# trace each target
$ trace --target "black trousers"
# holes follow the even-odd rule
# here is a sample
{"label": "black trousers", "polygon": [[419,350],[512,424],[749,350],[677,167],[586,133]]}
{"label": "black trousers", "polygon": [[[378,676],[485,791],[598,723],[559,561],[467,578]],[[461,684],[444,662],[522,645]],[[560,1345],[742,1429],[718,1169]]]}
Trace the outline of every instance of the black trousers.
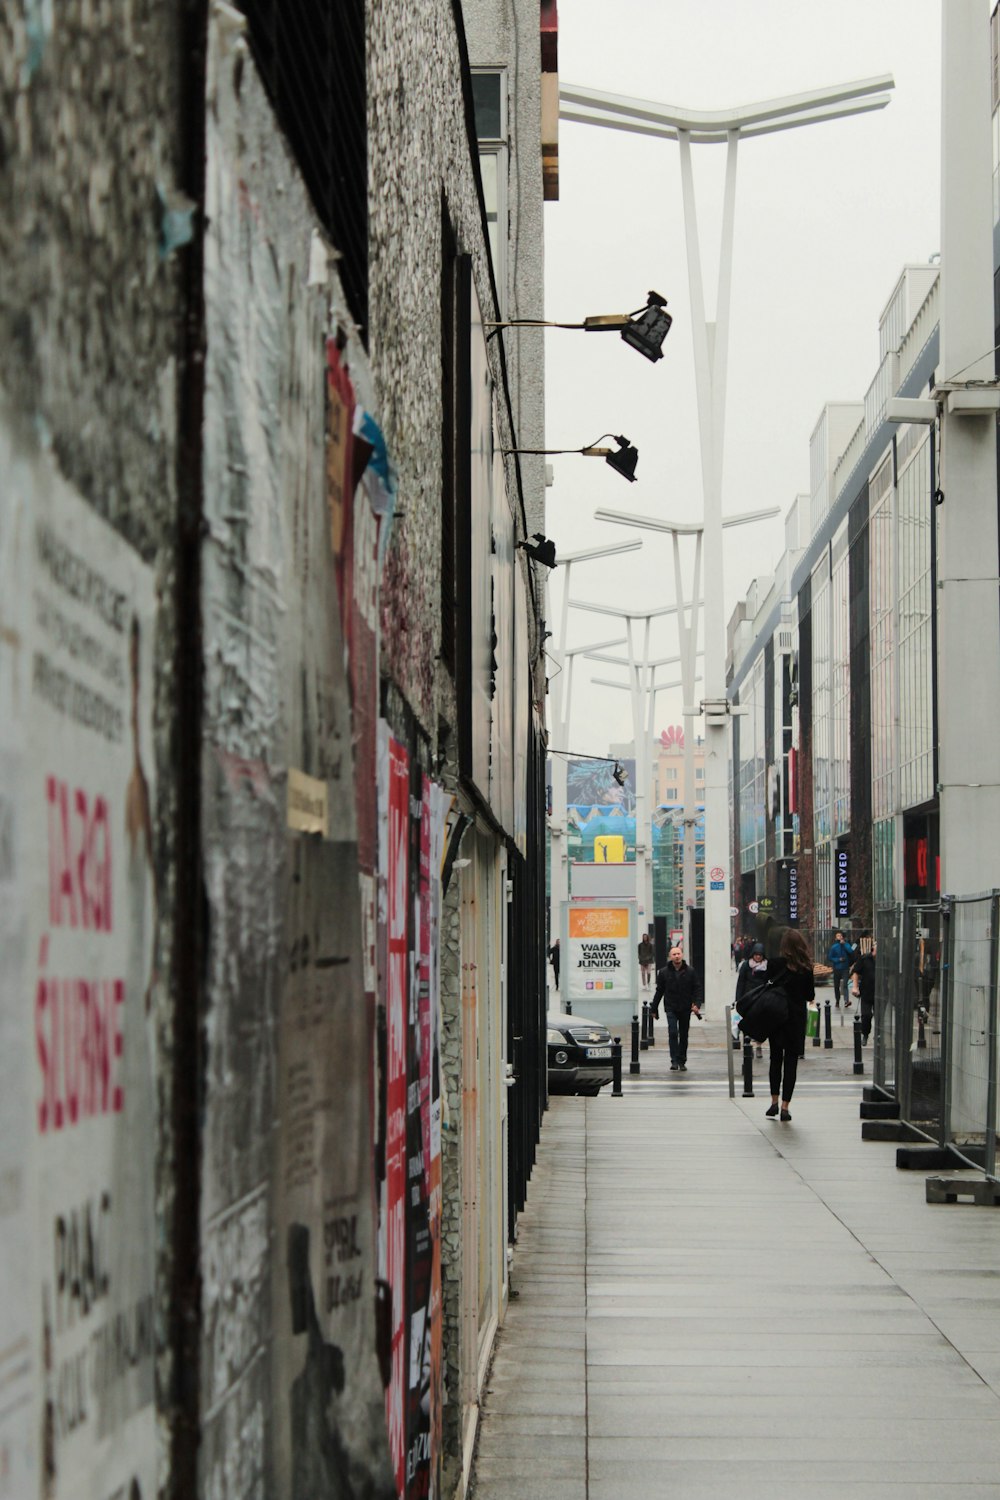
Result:
{"label": "black trousers", "polygon": [[690,1009],[681,1015],[667,1009],[668,1034],[670,1061],[679,1065],[686,1064],[688,1045],[688,1039],[691,1017]]}
{"label": "black trousers", "polygon": [[795,1002],[789,1002],[790,1017],[787,1025],[769,1039],[770,1053],[769,1080],[771,1093],[786,1101],[791,1100],[797,1076],[798,1061],[805,1047],[806,1007]]}
{"label": "black trousers", "polygon": [[833,975],[833,980],[835,996],[835,1003],[839,1005],[841,998],[841,990],[842,984],[844,989],[844,996],[845,1000],[850,1000],[849,973],[849,969],[839,970],[834,968]]}
{"label": "black trousers", "polygon": [[867,1044],[871,1031],[873,1016],[874,1002],[862,1000],[860,1003],[860,1016],[862,1040],[863,1044]]}

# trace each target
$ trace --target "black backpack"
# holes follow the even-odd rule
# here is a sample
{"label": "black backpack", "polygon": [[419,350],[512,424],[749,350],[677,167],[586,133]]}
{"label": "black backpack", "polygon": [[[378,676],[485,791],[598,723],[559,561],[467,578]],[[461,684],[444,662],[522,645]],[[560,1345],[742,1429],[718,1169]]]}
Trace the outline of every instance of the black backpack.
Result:
{"label": "black backpack", "polygon": [[780,980],[767,980],[744,993],[739,1002],[739,1029],[755,1042],[760,1043],[768,1039],[776,1032],[784,1028],[788,1020],[788,1000]]}

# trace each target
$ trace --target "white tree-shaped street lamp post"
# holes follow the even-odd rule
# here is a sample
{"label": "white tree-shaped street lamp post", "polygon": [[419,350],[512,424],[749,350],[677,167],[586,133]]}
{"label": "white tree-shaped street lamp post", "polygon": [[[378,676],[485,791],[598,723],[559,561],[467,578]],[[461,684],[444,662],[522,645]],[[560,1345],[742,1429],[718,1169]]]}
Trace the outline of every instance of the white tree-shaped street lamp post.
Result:
{"label": "white tree-shaped street lamp post", "polygon": [[[697,821],[696,795],[694,785],[694,755],[690,716],[686,714],[684,736],[685,803],[683,815],[682,864],[682,899],[684,912],[696,903],[695,829]],[[655,693],[681,686],[685,707],[692,703],[695,685],[703,679],[694,674],[695,658],[704,654],[696,649],[692,637],[689,655],[661,658],[646,665],[653,670],[648,689],[650,697],[646,730],[646,745],[651,746],[654,734],[654,711]],[[655,684],[656,667],[680,664],[682,669],[681,679],[670,683]],[[591,652],[588,658],[629,667],[627,659]],[[627,685],[600,678],[591,678],[595,685],[622,687]],[[654,809],[650,805],[650,840]],[[678,611],[679,630],[683,611]],[[649,774],[651,784],[651,764]]]}
{"label": "white tree-shaped street lamp post", "polygon": [[[649,610],[625,609],[621,607],[571,600],[571,607],[611,615],[624,621],[627,633],[629,686],[632,697],[633,730],[635,743],[636,902],[640,928],[648,927],[654,917],[652,891],[650,787],[651,775],[649,746],[652,736],[652,725],[647,738],[644,727],[643,704],[647,692],[646,678],[650,660],[649,647],[652,620],[678,611],[678,605],[659,606]],[[641,659],[637,659],[634,647],[633,626],[634,621],[644,621],[644,647]],[[648,712],[652,715],[653,704],[650,700]]]}
{"label": "white tree-shaped street lamp post", "polygon": [[[740,139],[815,124],[884,107],[893,84],[891,74],[724,111],[694,111],[565,84],[560,88],[560,114],[563,119],[676,141],[679,146],[694,351],[703,491],[703,543],[706,584],[705,627],[705,854],[705,996],[719,1004],[728,986],[729,922],[729,706],[725,680],[725,633],[722,528],[722,482],[734,228],[737,152]],[[717,296],[714,321],[706,316],[691,153],[692,144],[724,144],[727,148]]]}
{"label": "white tree-shaped street lamp post", "polygon": [[[569,596],[573,564],[607,557],[638,550],[643,545],[640,538],[627,542],[579,550],[559,555],[559,566],[562,573],[562,600],[560,616],[559,646],[549,653],[559,669],[548,678],[551,701],[551,720],[555,749],[566,750],[569,746],[572,675],[574,657],[587,651],[625,644],[622,639],[567,649]],[[568,761],[564,755],[553,755],[551,759],[552,803],[549,819],[550,847],[550,923],[554,937],[560,934],[562,909],[568,898],[568,842],[566,793]]]}
{"label": "white tree-shaped street lamp post", "polygon": [[[685,745],[685,761],[687,765],[690,754],[691,764],[686,771],[690,779],[685,801],[684,817],[685,837],[689,820],[691,825],[691,842],[692,860],[690,874],[685,861],[683,876],[683,893],[685,912],[694,902],[696,893],[693,832],[697,819],[693,781],[693,755]],[[639,696],[645,695],[647,718],[645,725],[640,725],[636,736],[637,742],[641,732],[649,758],[654,731],[655,701],[657,693],[683,686],[681,679],[663,683],[655,682],[656,662],[651,662],[649,680]],[[649,852],[646,869],[647,889],[646,893],[647,929],[651,918],[655,917],[652,870],[653,832],[654,807],[651,796],[646,805],[643,833]],[[592,684],[633,692],[633,716],[635,721],[635,694],[631,683],[621,683],[610,679],[591,677]],[[651,786],[651,756],[645,767],[645,784]],[[624,665],[629,665],[619,659],[603,658]],[[662,660],[677,663],[679,657]],[[603,659],[595,654],[591,659]],[[700,674],[694,680],[702,681]],[[637,759],[637,780],[639,775]]]}
{"label": "white tree-shaped street lamp post", "polygon": [[[696,902],[696,835],[697,811],[694,790],[694,718],[697,712],[695,690],[695,660],[697,653],[697,612],[688,605],[677,611],[682,686],[684,699],[684,750],[685,794],[682,879],[685,937],[690,952],[689,912]],[[689,597],[697,597],[701,584],[703,522],[678,522],[601,507],[595,511],[595,519],[665,533],[671,535],[677,599],[683,600],[680,536],[687,535],[695,536],[694,562]],[[773,518],[780,514],[780,507],[768,507],[723,518],[721,525],[725,529]]]}

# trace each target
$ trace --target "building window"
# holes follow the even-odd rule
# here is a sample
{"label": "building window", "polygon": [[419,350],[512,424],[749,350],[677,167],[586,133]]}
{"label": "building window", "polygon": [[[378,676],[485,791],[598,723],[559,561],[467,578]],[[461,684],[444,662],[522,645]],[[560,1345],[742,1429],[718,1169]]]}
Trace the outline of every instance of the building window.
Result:
{"label": "building window", "polygon": [[738,801],[740,859],[742,872],[748,873],[763,866],[765,862],[766,806],[766,780],[764,698],[764,656],[760,654],[740,693],[741,702],[750,712],[741,722],[739,741],[739,763],[735,770]]}
{"label": "building window", "polygon": [[903,808],[918,805],[934,797],[931,653],[930,532],[931,520],[928,441],[926,428],[918,428],[908,462],[898,461],[897,514],[897,603],[898,707],[897,768],[899,777],[899,805]]}
{"label": "building window", "polygon": [[500,307],[500,317],[506,316],[507,298],[507,213],[508,139],[506,71],[497,69],[474,71],[472,75],[473,100],[490,249]]}
{"label": "building window", "polygon": [[695,770],[695,775],[696,781],[704,781],[704,771],[703,767],[697,767]]}

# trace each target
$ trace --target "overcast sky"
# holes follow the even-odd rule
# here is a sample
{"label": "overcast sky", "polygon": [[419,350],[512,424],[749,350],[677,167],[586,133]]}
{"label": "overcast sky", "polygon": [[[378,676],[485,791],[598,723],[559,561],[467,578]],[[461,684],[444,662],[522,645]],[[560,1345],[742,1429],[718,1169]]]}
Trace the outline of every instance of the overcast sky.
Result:
{"label": "overcast sky", "polygon": [[[809,439],[826,401],[862,400],[878,364],[878,319],[905,264],[926,262],[939,249],[940,0],[615,0],[563,0],[559,10],[559,81],[692,108],[719,109],[891,72],[896,83],[883,111],[745,141],[739,148],[723,505],[724,515],[777,504],[781,518],[727,532],[725,542],[726,618],[755,576],[770,574],[783,549],[783,516],[796,495],[809,490]],[[670,538],[594,521],[596,505],[679,519],[701,518],[701,481],[678,144],[560,120],[560,201],[546,205],[546,317],[567,320],[640,307],[651,287],[667,297],[675,322],[655,366],[613,336],[551,331],[545,335],[547,444],[578,448],[606,431],[625,434],[639,448],[638,482],[629,485],[598,459],[551,458],[556,482],[547,492],[547,533],[563,551],[644,536],[642,552],[573,566],[571,597],[643,608],[675,601]],[[602,755],[610,742],[633,737],[627,692],[590,685],[591,676],[625,676],[625,671],[577,659],[569,749]],[[714,314],[725,147],[693,147],[707,313]],[[568,643],[574,647],[618,635],[615,620],[570,609]],[[680,690],[658,696],[656,729],[681,721]],[[654,655],[676,654],[676,628],[671,618],[654,624]],[[549,623],[558,633],[564,573],[558,568],[550,580]]]}

